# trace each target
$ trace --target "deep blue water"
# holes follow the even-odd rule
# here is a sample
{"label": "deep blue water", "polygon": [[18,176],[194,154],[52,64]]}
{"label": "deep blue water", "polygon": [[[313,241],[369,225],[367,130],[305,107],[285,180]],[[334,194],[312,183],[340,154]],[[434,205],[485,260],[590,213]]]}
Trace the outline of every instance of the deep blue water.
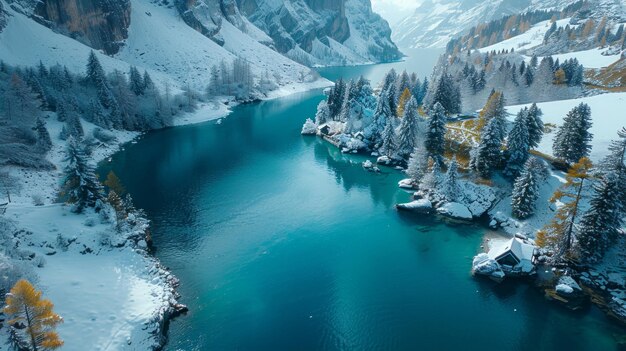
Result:
{"label": "deep blue water", "polygon": [[[323,98],[320,90],[256,104],[240,106],[220,124],[213,122],[152,132],[113,157],[112,163],[101,166],[101,173],[114,168],[140,208],[145,208],[152,222],[152,233],[159,259],[181,279],[182,302],[188,305],[191,313],[172,322],[167,350],[555,350],[617,350],[616,338],[624,334],[595,309],[574,313],[546,301],[540,291],[525,283],[496,284],[470,276],[471,259],[479,249],[486,229],[477,225],[452,225],[431,218],[400,214],[392,206],[410,196],[396,187],[403,174],[388,169],[382,174],[366,173],[359,164],[365,158],[345,155],[315,137],[303,137],[298,133],[305,118],[313,116],[317,103]],[[322,74],[331,78],[364,74],[378,81],[389,67],[415,67],[423,77],[431,68],[435,58],[432,53],[393,65],[322,69]]]}

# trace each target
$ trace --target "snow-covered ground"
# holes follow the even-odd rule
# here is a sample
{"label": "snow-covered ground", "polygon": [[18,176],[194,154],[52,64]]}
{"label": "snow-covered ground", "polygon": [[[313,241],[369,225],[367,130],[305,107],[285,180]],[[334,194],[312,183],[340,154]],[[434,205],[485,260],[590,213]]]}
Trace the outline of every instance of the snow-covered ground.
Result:
{"label": "snow-covered ground", "polygon": [[[607,50],[600,48],[595,48],[595,49],[552,55],[553,60],[557,59],[561,62],[575,57],[584,68],[601,68],[609,66],[619,60],[621,56],[620,54],[608,55],[602,55]],[[525,56],[526,63],[530,62],[532,57]],[[538,57],[539,61],[544,57]]]}
{"label": "snow-covered ground", "polygon": [[[593,133],[592,148],[590,157],[593,162],[599,161],[606,155],[608,146],[611,140],[617,137],[617,131],[626,126],[626,117],[623,110],[626,105],[626,93],[609,93],[593,96],[574,99],[539,103],[538,106],[543,112],[543,119],[544,123],[550,123],[561,127],[564,118],[569,111],[582,102],[590,105],[593,124],[591,128],[591,133]],[[552,147],[554,138],[556,135],[556,128],[549,133],[545,133],[537,150],[543,153],[552,154]],[[521,108],[531,106],[528,104],[524,105],[510,106],[506,108],[510,114],[508,119],[513,120]]]}
{"label": "snow-covered ground", "polygon": [[[70,212],[69,208],[61,204],[53,204],[35,207],[27,203],[12,203],[8,208],[5,216],[16,221],[19,229],[27,230],[20,239],[20,249],[32,252],[46,261],[42,268],[34,268],[39,277],[37,288],[43,290],[45,296],[53,301],[56,312],[64,318],[64,323],[57,329],[65,344],[62,350],[73,351],[94,350],[148,350],[159,341],[152,338],[149,332],[158,329],[158,317],[161,310],[167,307],[172,294],[153,259],[127,245],[118,249],[100,245],[103,238],[117,234],[110,224],[102,224],[99,215],[92,211],[79,215]],[[64,250],[58,243],[58,236],[75,241]]]}

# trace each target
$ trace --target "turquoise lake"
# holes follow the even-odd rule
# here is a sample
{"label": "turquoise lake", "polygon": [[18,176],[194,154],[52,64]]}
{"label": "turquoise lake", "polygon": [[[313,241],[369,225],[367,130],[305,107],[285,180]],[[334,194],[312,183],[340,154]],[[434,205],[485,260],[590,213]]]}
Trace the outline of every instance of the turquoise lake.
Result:
{"label": "turquoise lake", "polygon": [[[190,313],[171,322],[168,350],[585,350],[618,350],[618,339],[626,333],[595,308],[574,313],[545,300],[542,292],[524,282],[495,283],[470,276],[471,258],[479,251],[486,230],[483,226],[446,223],[435,218],[397,213],[393,204],[409,200],[409,194],[396,187],[403,174],[386,168],[381,175],[365,172],[360,164],[366,157],[342,155],[336,148],[314,137],[300,136],[303,120],[314,115],[318,102],[324,97],[319,90],[265,102],[240,106],[219,124],[214,122],[150,132],[99,167],[102,174],[113,168],[134,198],[137,206],[145,209],[152,222],[152,233],[157,256],[181,281],[181,302],[189,306]],[[321,74],[332,79],[365,75],[376,84],[390,67],[408,68],[422,76],[429,74],[438,53],[424,50],[397,64],[320,69]]]}

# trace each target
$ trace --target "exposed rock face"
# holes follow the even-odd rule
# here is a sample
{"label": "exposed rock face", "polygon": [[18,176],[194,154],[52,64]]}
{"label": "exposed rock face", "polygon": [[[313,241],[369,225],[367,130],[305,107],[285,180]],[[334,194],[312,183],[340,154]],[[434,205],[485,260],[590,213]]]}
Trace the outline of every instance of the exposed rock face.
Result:
{"label": "exposed rock face", "polygon": [[75,39],[95,49],[101,49],[110,54],[117,53],[123,42],[128,36],[128,28],[130,24],[130,13],[131,9],[130,0],[41,0],[34,8],[33,17],[51,28]]}
{"label": "exposed rock face", "polygon": [[291,0],[283,1],[261,0],[238,0],[242,12],[248,19],[272,38],[277,50],[298,61],[310,65],[329,65],[355,63],[388,61],[398,59],[401,55],[397,48],[390,38],[391,32],[386,21],[372,11],[370,0]]}
{"label": "exposed rock face", "polygon": [[398,59],[401,55],[397,48],[390,38],[391,32],[386,21],[372,11],[369,0],[288,0],[284,1],[264,0],[176,0],[176,7],[187,24],[219,44],[224,45],[222,33],[224,26],[230,24],[262,43],[299,62],[309,65],[329,65],[389,61]]}

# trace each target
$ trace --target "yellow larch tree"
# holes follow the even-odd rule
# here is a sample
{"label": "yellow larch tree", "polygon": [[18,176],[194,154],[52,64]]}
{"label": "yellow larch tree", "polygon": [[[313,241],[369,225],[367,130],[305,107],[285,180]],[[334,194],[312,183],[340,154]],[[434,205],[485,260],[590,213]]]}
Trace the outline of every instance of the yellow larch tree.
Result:
{"label": "yellow larch tree", "polygon": [[404,109],[406,104],[409,100],[411,97],[411,93],[408,88],[405,88],[400,97],[398,103],[397,112],[397,116],[402,117],[404,113]]}
{"label": "yellow larch tree", "polygon": [[575,223],[579,210],[579,206],[585,181],[591,177],[590,172],[593,165],[588,158],[581,158],[578,162],[573,165],[568,171],[566,175],[566,182],[552,195],[551,202],[559,201],[563,204],[557,211],[553,220],[537,233],[536,242],[538,246],[549,248],[554,251],[554,260],[559,261],[573,258],[573,252],[572,248],[574,228]]}
{"label": "yellow larch tree", "polygon": [[63,342],[55,330],[58,324],[62,323],[63,319],[53,311],[53,305],[51,301],[47,299],[42,299],[42,292],[36,290],[34,286],[24,279],[17,282],[6,297],[6,305],[3,310],[4,314],[9,318],[8,324],[11,329],[11,334],[14,342],[21,349],[35,351],[47,351],[56,349],[62,346]]}

